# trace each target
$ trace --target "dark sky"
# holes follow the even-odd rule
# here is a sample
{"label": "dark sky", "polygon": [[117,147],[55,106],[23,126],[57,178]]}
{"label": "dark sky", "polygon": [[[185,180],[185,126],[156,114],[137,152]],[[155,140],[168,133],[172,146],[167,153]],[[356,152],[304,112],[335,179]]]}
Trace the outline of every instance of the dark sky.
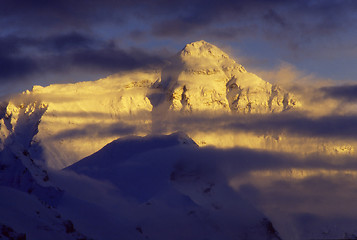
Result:
{"label": "dark sky", "polygon": [[357,74],[357,0],[301,0],[297,1],[277,0],[239,0],[225,1],[173,0],[169,1],[159,0],[148,1],[138,0],[103,0],[99,1],[69,0],[54,1],[36,0],[0,0],[0,80],[1,86],[0,95],[11,92],[28,89],[34,84],[45,85],[54,82],[70,82],[96,79],[122,70],[133,69],[148,66],[161,66],[167,57],[183,48],[186,43],[203,39],[222,48],[235,58],[248,69],[274,69],[283,63],[291,64],[304,73],[338,81],[354,81]]}

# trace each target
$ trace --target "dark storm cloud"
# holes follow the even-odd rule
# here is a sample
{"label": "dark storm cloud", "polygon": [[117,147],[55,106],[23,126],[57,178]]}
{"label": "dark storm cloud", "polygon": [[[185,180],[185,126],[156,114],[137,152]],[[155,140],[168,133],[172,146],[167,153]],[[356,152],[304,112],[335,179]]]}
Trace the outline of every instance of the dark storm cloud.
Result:
{"label": "dark storm cloud", "polygon": [[326,96],[327,97],[343,100],[344,101],[353,102],[357,101],[357,85],[346,85],[344,86],[336,86],[326,87],[320,88],[320,92],[321,90]]}
{"label": "dark storm cloud", "polygon": [[[100,21],[107,17],[106,13],[110,13],[112,20],[116,20],[120,21],[120,15],[114,15],[112,14],[115,10],[114,6],[120,7],[120,2],[125,2],[123,1],[118,1],[119,3],[115,3],[115,1],[92,1],[90,2],[82,0],[74,1],[67,0],[55,1],[50,1],[36,0],[32,1],[20,0],[5,0],[1,2],[0,13],[2,17],[0,23],[6,24],[10,22],[17,24],[16,28],[21,29],[26,29],[26,27],[30,26],[32,30],[37,32],[39,29],[47,29],[49,31],[48,27],[69,27],[74,26],[79,27],[85,27],[89,24],[93,23],[95,20]],[[20,25],[26,23],[25,27]],[[38,29],[33,29],[35,25]]]}
{"label": "dark storm cloud", "polygon": [[107,70],[113,72],[121,70],[129,70],[144,67],[151,67],[159,66],[164,64],[164,59],[159,56],[151,55],[142,50],[138,49],[131,49],[128,51],[109,46],[98,50],[94,49],[87,49],[82,51],[78,51],[68,56],[68,61],[77,66],[86,69],[94,68],[98,69]]}
{"label": "dark storm cloud", "polygon": [[88,35],[73,32],[42,38],[9,36],[0,38],[0,81],[5,82],[16,80],[23,78],[29,77],[35,74],[39,74],[47,72],[55,72],[64,71],[70,69],[76,69],[86,71],[103,71],[109,74],[122,70],[130,70],[145,67],[156,67],[162,65],[165,61],[164,57],[144,51],[144,50],[132,48],[127,50],[123,50],[110,41],[104,41]]}
{"label": "dark storm cloud", "polygon": [[[178,36],[187,35],[194,31],[203,31],[210,30],[210,25],[216,24],[223,31],[231,32],[232,25],[242,27],[248,22],[256,22],[255,30],[257,33],[261,31],[270,38],[276,38],[275,34],[281,32],[290,33],[284,37],[304,38],[321,37],[320,34],[327,35],[342,30],[347,27],[346,22],[353,24],[353,18],[356,8],[356,2],[352,1],[346,1],[342,4],[337,1],[316,1],[314,2],[305,0],[297,2],[293,1],[274,0],[268,1],[256,0],[254,1],[242,0],[236,1],[191,1],[184,13],[179,12],[168,16],[168,20],[160,21],[153,25],[153,33],[162,36]],[[238,32],[233,36],[237,36]]]}
{"label": "dark storm cloud", "polygon": [[349,26],[341,25],[352,18],[357,7],[356,2],[351,0],[339,1],[332,0],[326,1],[314,1],[304,0],[300,1],[272,0],[234,0],[223,1],[213,0],[209,1],[197,0],[181,0],[165,1],[161,0],[147,1],[140,0],[124,1],[105,0],[101,1],[89,1],[79,0],[74,2],[69,0],[49,1],[3,0],[0,11],[1,16],[0,23],[6,24],[10,22],[27,24],[23,26],[17,25],[21,29],[25,29],[30,24],[34,24],[37,28],[52,31],[46,27],[53,26],[60,30],[64,27],[72,29],[78,27],[91,28],[93,24],[104,22],[119,23],[130,22],[130,18],[143,18],[151,26],[154,34],[166,36],[180,36],[195,30],[209,30],[209,25],[213,23],[229,23],[242,26],[248,21],[259,21],[260,28],[265,23],[287,30],[292,27],[297,28],[306,33],[312,29],[322,32],[331,32]]}
{"label": "dark storm cloud", "polygon": [[[29,26],[37,28],[31,31],[41,31],[46,30],[48,31],[78,28],[79,27],[87,30],[91,28],[93,24],[104,23],[112,23],[119,24],[128,21],[128,17],[152,17],[156,14],[163,16],[170,15],[178,9],[182,10],[190,5],[190,1],[171,1],[157,0],[151,1],[135,0],[129,1],[125,0],[119,1],[112,0],[94,1],[79,0],[75,1],[67,0],[53,1],[33,0],[35,1],[17,0],[3,0],[1,3],[0,16],[1,14],[0,23],[5,25],[11,22],[17,24],[16,29],[25,29]],[[51,29],[48,27],[55,27],[55,29]],[[21,26],[24,22],[26,26]]]}
{"label": "dark storm cloud", "polygon": [[11,35],[3,37],[0,37],[0,56],[5,57],[13,57],[13,58],[22,56],[29,58],[31,57],[31,52],[26,52],[30,49],[36,51],[33,53],[42,53],[63,52],[73,50],[93,47],[99,41],[89,36],[75,32],[53,35],[49,37],[35,37],[31,36],[21,37],[15,35]]}
{"label": "dark storm cloud", "polygon": [[0,79],[5,79],[17,77],[23,77],[34,72],[38,70],[37,64],[28,56],[23,56],[19,55],[21,48],[24,44],[32,44],[32,40],[14,37],[5,37],[0,39]]}
{"label": "dark storm cloud", "polygon": [[56,36],[52,36],[45,40],[41,41],[41,45],[45,46],[45,47],[49,48],[49,50],[65,51],[73,49],[79,49],[88,48],[96,42],[96,40],[91,38],[90,37],[76,32],[72,32],[72,33]]}
{"label": "dark storm cloud", "polygon": [[243,10],[243,6],[240,1],[191,1],[186,9],[184,5],[180,6],[182,11],[177,11],[177,14],[167,16],[168,20],[163,21],[159,20],[159,21],[153,24],[152,30],[153,34],[160,36],[186,36],[190,34],[195,31],[210,30],[209,26],[215,21],[225,17],[224,16],[225,14],[230,15],[234,13],[232,20],[239,18]]}
{"label": "dark storm cloud", "polygon": [[37,63],[32,59],[28,57],[14,57],[0,54],[0,82],[4,80],[6,81],[7,80],[15,78],[25,77],[34,73],[38,71],[39,67]]}

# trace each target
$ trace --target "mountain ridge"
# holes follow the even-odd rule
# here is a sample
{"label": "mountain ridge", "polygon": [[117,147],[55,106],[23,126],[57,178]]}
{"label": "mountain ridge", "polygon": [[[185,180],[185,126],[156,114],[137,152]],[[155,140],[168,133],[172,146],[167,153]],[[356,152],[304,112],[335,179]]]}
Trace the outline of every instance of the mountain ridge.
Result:
{"label": "mountain ridge", "polygon": [[[54,84],[46,87],[34,86],[32,91],[26,91],[10,99],[9,103],[3,106],[6,113],[2,118],[0,128],[2,143],[7,138],[7,125],[16,126],[20,129],[22,124],[16,117],[21,108],[32,109],[34,104],[42,104],[45,112],[40,116],[37,132],[32,140],[34,144],[29,150],[35,158],[45,162],[49,166],[55,168],[63,168],[94,152],[118,137],[134,134],[140,136],[144,136],[160,129],[161,122],[172,112],[191,114],[210,111],[214,114],[226,113],[233,114],[255,114],[276,113],[299,107],[299,102],[290,94],[279,87],[266,82],[255,75],[248,72],[225,53],[217,47],[204,41],[199,41],[185,45],[184,49],[171,59],[169,64],[162,69],[151,69],[118,73],[97,81],[66,84]],[[195,142],[201,143],[206,140],[202,139]],[[176,131],[181,129],[172,129]]]}

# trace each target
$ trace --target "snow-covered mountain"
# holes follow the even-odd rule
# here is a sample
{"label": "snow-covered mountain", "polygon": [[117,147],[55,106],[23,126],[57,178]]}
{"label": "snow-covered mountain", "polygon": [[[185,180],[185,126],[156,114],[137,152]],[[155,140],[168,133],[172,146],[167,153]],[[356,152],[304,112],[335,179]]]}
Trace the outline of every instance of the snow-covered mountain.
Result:
{"label": "snow-covered mountain", "polygon": [[[97,81],[83,82],[72,84],[56,84],[45,87],[36,86],[30,91],[26,91],[2,104],[2,108],[0,127],[0,147],[5,144],[7,136],[16,128],[24,133],[20,128],[29,129],[38,132],[32,140],[29,151],[35,159],[42,159],[49,167],[59,169],[65,167],[98,150],[106,144],[119,137],[132,134],[143,136],[153,132],[171,133],[181,129],[174,128],[162,129],[170,114],[197,114],[210,112],[214,114],[226,113],[230,114],[239,113],[273,113],[285,111],[300,106],[299,101],[291,94],[277,86],[264,81],[255,75],[248,72],[221,50],[215,46],[204,41],[199,41],[187,45],[184,49],[171,59],[163,69],[150,69],[119,73]],[[222,144],[222,139],[216,143],[217,137],[202,137],[201,132],[191,132],[184,130],[200,145],[209,144],[218,145]],[[27,122],[23,119],[39,115],[35,122]],[[233,145],[238,144],[242,141],[233,141]]]}
{"label": "snow-covered mountain", "polygon": [[[280,239],[278,230],[286,239],[351,236],[356,232],[353,224],[345,224],[356,218],[349,213],[341,221],[334,218],[335,212],[323,211],[340,200],[325,201],[321,206],[316,199],[323,199],[332,186],[341,191],[348,185],[347,191],[354,186],[350,178],[357,176],[351,157],[357,144],[343,138],[311,137],[279,129],[279,124],[272,124],[276,119],[280,123],[299,115],[299,109],[303,107],[296,97],[279,86],[271,84],[248,72],[238,63],[217,47],[204,41],[199,41],[190,44],[170,59],[162,69],[144,69],[116,74],[100,80],[70,84],[55,84],[45,87],[37,86],[0,103],[0,238],[45,240],[50,239],[268,239]],[[275,127],[279,131],[264,131],[265,125]],[[303,196],[307,196],[312,203],[306,204]],[[320,186],[327,189],[319,196]],[[343,159],[333,157],[340,154]],[[284,208],[284,215],[278,210]],[[344,192],[338,196],[346,197]]]}
{"label": "snow-covered mountain", "polygon": [[[98,81],[69,84],[56,84],[46,87],[36,86],[0,104],[0,192],[2,196],[0,203],[1,238],[36,239],[115,239],[119,237],[125,239],[232,239],[236,238],[255,239],[280,239],[271,222],[259,211],[243,199],[231,188],[219,169],[215,169],[213,160],[204,163],[201,157],[195,158],[200,152],[197,144],[184,133],[140,137],[154,132],[156,121],[167,114],[179,112],[218,112],[262,113],[288,110],[298,104],[288,94],[273,87],[256,76],[248,73],[237,63],[216,47],[203,41],[188,45],[162,69],[123,72]],[[63,167],[68,167],[66,171],[52,171]],[[261,98],[257,98],[257,91],[262,91]],[[135,135],[135,137],[122,138],[126,135]],[[196,64],[200,58],[204,65]]]}

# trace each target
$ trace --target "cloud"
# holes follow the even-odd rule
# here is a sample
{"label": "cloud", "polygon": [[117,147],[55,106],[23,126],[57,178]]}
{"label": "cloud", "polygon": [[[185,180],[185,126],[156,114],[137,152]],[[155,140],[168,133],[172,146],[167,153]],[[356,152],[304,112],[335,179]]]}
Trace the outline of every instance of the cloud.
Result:
{"label": "cloud", "polygon": [[93,1],[89,4],[83,0],[73,2],[68,0],[53,2],[34,1],[30,4],[24,0],[6,0],[2,3],[0,24],[6,25],[10,20],[16,23],[17,28],[24,29],[21,24],[25,23],[35,25],[37,30],[43,31],[49,27],[53,27],[53,33],[57,30],[73,30],[81,28],[87,30],[102,23],[112,23],[124,25],[132,19],[144,19],[148,29],[152,29],[153,33],[162,36],[181,36],[190,32],[198,30],[202,31],[209,30],[211,25],[215,23],[224,23],[233,26],[241,26],[248,22],[259,22],[259,27],[263,26],[285,32],[289,32],[289,38],[295,32],[295,39],[298,33],[304,33],[306,37],[310,38],[333,33],[337,31],[343,31],[343,22],[352,22],[354,11],[357,7],[353,1],[348,1],[343,4],[332,0],[328,1],[316,1],[312,2],[307,0],[297,2],[278,0],[270,0],[266,1],[258,0],[219,1],[215,0],[210,1],[194,0],[190,1],[186,0],[182,1],[175,0],[168,3],[161,0],[147,2],[142,0],[120,1],[107,0],[103,1]]}
{"label": "cloud", "polygon": [[328,97],[338,99],[343,101],[352,102],[356,102],[357,100],[357,85],[346,85],[342,86],[335,86],[321,87],[320,90],[321,91]]}
{"label": "cloud", "polygon": [[29,56],[20,55],[21,47],[26,44],[33,44],[31,39],[20,38],[11,36],[0,38],[0,79],[6,79],[26,76],[35,72],[40,68],[34,60]]}
{"label": "cloud", "polygon": [[136,126],[126,125],[122,123],[123,124],[104,124],[100,125],[96,124],[87,124],[80,128],[65,130],[61,131],[50,138],[52,138],[57,140],[66,139],[75,139],[83,137],[100,137],[104,138],[107,137],[111,137],[121,135],[127,135],[134,134],[136,131]]}
{"label": "cloud", "polygon": [[[341,23],[345,21],[351,22],[353,18],[353,9],[356,9],[356,4],[351,1],[344,5],[340,4],[335,1],[317,1],[313,3],[310,1],[299,1],[298,5],[296,2],[276,0],[266,1],[257,0],[253,1],[242,0],[238,1],[211,1],[207,2],[197,1],[190,1],[189,7],[183,13],[182,9],[187,3],[178,4],[176,14],[169,14],[169,21],[159,21],[153,25],[153,34],[172,36],[179,36],[186,35],[195,30],[209,29],[213,23],[223,23],[221,27],[223,30],[227,24],[228,28],[234,26],[243,26],[248,22],[258,22],[256,31],[277,40],[274,34],[281,32],[288,33],[284,39],[288,37],[291,42],[294,37],[297,41],[294,44],[301,44],[300,39],[307,38],[311,40],[315,37],[320,38],[319,35],[328,35],[341,31]],[[336,14],[337,12],[342,14]]]}
{"label": "cloud", "polygon": [[302,104],[304,111],[308,112],[308,115],[318,117],[336,114],[342,115],[343,114],[356,114],[354,97],[355,89],[355,84],[351,81],[344,81],[345,85],[342,85],[337,81],[330,78],[323,78],[307,72],[298,69],[294,66],[283,61],[280,65],[273,69],[268,70],[254,69],[252,70],[263,79],[273,84],[277,84],[291,93],[295,95],[295,96]]}
{"label": "cloud", "polygon": [[192,32],[207,24],[207,22],[203,21],[194,21],[193,22],[191,18],[179,18],[181,19],[176,19],[160,22],[157,23],[153,25],[153,34],[160,36],[169,37],[186,36],[192,34]]}
{"label": "cloud", "polygon": [[44,45],[49,51],[56,51],[60,52],[67,51],[74,49],[76,50],[79,49],[87,49],[94,45],[97,41],[97,40],[92,37],[76,32],[73,32],[61,35],[57,35],[51,36],[46,39],[42,40],[39,46],[40,47]]}
{"label": "cloud", "polygon": [[158,67],[164,64],[166,57],[137,48],[133,48],[126,50],[121,49],[112,42],[103,41],[92,36],[83,34],[76,32],[55,35],[45,38],[24,37],[10,36],[0,38],[0,65],[1,69],[0,74],[0,81],[4,82],[17,81],[22,81],[37,74],[66,72],[75,69],[82,71],[104,72],[108,75],[123,70],[129,70],[147,67]]}
{"label": "cloud", "polygon": [[0,54],[0,81],[4,79],[6,80],[16,78],[20,78],[28,76],[38,71],[39,67],[37,63],[32,59],[28,57],[21,57],[1,56]]}
{"label": "cloud", "polygon": [[303,115],[295,114],[278,114],[267,117],[246,118],[242,122],[237,119],[233,123],[226,125],[226,129],[235,129],[246,130],[266,134],[270,132],[281,134],[285,132],[289,134],[313,137],[324,137],[347,138],[354,139],[357,133],[357,116],[354,115],[350,116],[328,116],[315,119],[307,117]]}
{"label": "cloud", "polygon": [[120,15],[111,15],[115,10],[122,5],[122,1],[115,3],[112,1],[95,1],[88,5],[86,1],[81,0],[74,2],[66,0],[63,1],[49,2],[38,0],[30,2],[23,0],[16,0],[14,1],[6,0],[2,2],[2,7],[0,11],[2,18],[0,19],[0,23],[4,25],[11,21],[16,24],[16,28],[23,29],[21,24],[28,23],[25,25],[35,27],[34,31],[43,30],[52,27],[63,29],[71,29],[74,27],[86,27],[97,19],[98,21],[103,20],[106,13],[110,14],[113,20],[116,19],[120,21]]}
{"label": "cloud", "polygon": [[178,129],[182,131],[189,132],[201,131],[206,132],[218,132],[223,130],[229,132],[250,132],[259,135],[285,135],[317,138],[350,139],[354,139],[357,134],[357,115],[330,115],[319,117],[315,117],[307,115],[303,112],[294,111],[281,113],[258,115],[259,114],[245,115],[214,115],[210,113],[202,113],[192,114],[188,117],[178,115],[174,113],[165,120],[158,119],[161,125],[161,130],[166,131],[169,129]]}
{"label": "cloud", "polygon": [[127,51],[114,47],[108,46],[98,50],[94,49],[81,51],[77,51],[67,57],[68,61],[72,63],[75,66],[82,68],[89,69],[93,68],[97,69],[108,70],[112,72],[123,70],[130,70],[138,68],[161,66],[163,65],[165,61],[162,57],[155,55],[151,55],[143,50],[139,49],[131,49]]}

